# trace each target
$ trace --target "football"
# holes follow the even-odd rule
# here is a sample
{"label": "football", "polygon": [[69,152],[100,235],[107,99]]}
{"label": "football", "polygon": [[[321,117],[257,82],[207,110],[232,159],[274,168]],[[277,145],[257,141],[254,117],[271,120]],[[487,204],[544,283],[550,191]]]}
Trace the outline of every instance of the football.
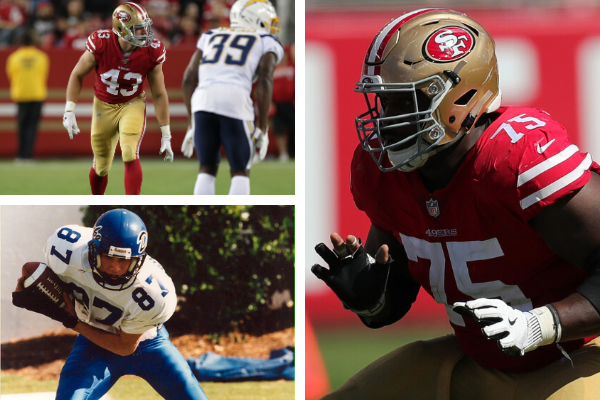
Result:
{"label": "football", "polygon": [[54,303],[64,308],[65,303],[63,297],[63,292],[68,289],[66,285],[45,263],[33,262],[28,262],[22,266],[23,287],[27,288],[33,285],[35,289],[45,295]]}

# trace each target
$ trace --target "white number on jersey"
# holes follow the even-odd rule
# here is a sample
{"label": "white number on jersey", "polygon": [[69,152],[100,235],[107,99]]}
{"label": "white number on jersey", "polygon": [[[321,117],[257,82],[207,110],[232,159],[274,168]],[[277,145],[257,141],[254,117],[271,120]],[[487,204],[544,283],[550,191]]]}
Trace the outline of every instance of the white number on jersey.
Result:
{"label": "white number on jersey", "polygon": [[206,49],[202,59],[202,63],[211,64],[215,64],[220,62],[224,55],[223,62],[228,65],[243,66],[247,63],[248,56],[253,48],[256,41],[256,37],[251,35],[233,35],[233,39],[229,40],[232,36],[231,34],[216,34],[210,38]]}
{"label": "white number on jersey", "polygon": [[137,91],[137,87],[142,83],[142,75],[138,73],[129,72],[125,74],[124,79],[130,80],[134,80],[137,82],[132,85],[132,89],[128,90],[122,89],[119,91],[119,87],[118,78],[121,71],[117,69],[112,69],[101,75],[101,81],[107,85],[106,91],[113,95],[118,95],[119,93],[124,96],[129,96],[133,94]]}
{"label": "white number on jersey", "polygon": [[[532,306],[531,300],[525,296],[518,286],[505,284],[499,280],[487,282],[472,282],[466,262],[493,259],[504,255],[497,238],[484,241],[454,242],[447,242],[446,246],[450,260],[457,288],[461,292],[474,298],[492,298],[499,297],[514,308],[524,311],[530,310]],[[463,317],[454,311],[448,303],[445,288],[446,261],[443,248],[443,243],[431,243],[421,239],[400,234],[408,259],[418,263],[418,258],[430,260],[429,276],[431,289],[434,299],[439,303],[445,305],[447,313],[451,322],[459,326],[466,326]]]}
{"label": "white number on jersey", "polygon": [[[530,124],[525,126],[526,129],[531,130],[540,127],[545,126],[546,122],[540,120],[534,117],[526,117],[524,113],[508,120],[508,122],[512,122],[523,123],[533,122],[535,124]],[[513,128],[511,124],[506,123],[502,123],[500,127],[496,131],[490,138],[491,139],[495,138],[498,133],[503,130],[508,134],[511,139],[511,143],[515,143],[523,137],[525,133],[519,133]]]}

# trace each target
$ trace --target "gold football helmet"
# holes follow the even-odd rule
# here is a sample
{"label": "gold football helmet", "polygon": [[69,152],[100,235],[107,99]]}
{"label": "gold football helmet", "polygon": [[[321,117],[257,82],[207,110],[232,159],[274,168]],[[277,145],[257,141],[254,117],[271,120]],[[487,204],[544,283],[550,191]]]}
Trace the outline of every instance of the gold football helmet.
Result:
{"label": "gold football helmet", "polygon": [[[117,7],[113,13],[112,18],[113,29],[114,33],[127,42],[135,46],[142,47],[148,47],[152,42],[154,37],[154,33],[150,28],[152,21],[143,7],[135,3],[127,2]],[[136,35],[137,29],[145,29],[145,35]]]}
{"label": "gold football helmet", "polygon": [[[392,20],[375,36],[365,56],[361,78],[355,91],[364,94],[369,110],[356,118],[356,126],[363,150],[369,151],[381,170],[385,172],[398,169],[407,172],[421,167],[431,155],[452,145],[464,134],[470,131],[482,114],[492,112],[500,106],[501,95],[498,83],[498,72],[494,41],[482,26],[464,14],[447,9],[421,9],[403,15]],[[385,112],[386,98],[391,93],[406,100],[405,112],[394,115]],[[398,138],[398,131],[402,132],[404,137]],[[390,164],[385,159],[386,154]]]}
{"label": "gold football helmet", "polygon": [[266,32],[276,37],[279,37],[280,27],[280,22],[274,7],[269,0],[237,0],[232,6],[230,12],[230,26],[236,28],[247,28],[259,30]]}

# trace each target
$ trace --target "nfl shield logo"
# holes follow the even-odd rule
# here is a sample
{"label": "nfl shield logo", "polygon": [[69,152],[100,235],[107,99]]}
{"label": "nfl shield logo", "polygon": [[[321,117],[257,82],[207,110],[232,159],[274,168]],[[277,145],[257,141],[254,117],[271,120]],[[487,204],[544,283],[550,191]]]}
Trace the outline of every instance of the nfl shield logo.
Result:
{"label": "nfl shield logo", "polygon": [[432,217],[436,217],[439,216],[440,212],[440,207],[439,209],[438,201],[436,200],[430,199],[432,200],[426,201],[426,207],[428,211],[428,212]]}

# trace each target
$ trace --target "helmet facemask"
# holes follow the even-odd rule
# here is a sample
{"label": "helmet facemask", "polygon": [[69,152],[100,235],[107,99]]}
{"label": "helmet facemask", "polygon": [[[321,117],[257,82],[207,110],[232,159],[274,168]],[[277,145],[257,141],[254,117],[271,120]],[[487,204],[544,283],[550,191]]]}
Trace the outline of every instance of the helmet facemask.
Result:
{"label": "helmet facemask", "polygon": [[[382,171],[386,172],[398,169],[405,172],[413,170],[423,165],[432,152],[436,152],[445,136],[445,129],[434,117],[438,106],[452,86],[452,80],[435,75],[416,82],[404,83],[382,83],[380,77],[363,77],[363,83],[358,83],[355,91],[364,94],[368,110],[356,118],[356,128],[363,149],[369,152]],[[408,106],[407,112],[394,115],[381,116],[386,106],[380,101],[382,93],[391,94],[405,93]],[[386,166],[385,160],[386,154],[392,167]],[[372,147],[372,141],[376,139],[378,146]],[[400,135],[391,132],[402,130]]]}
{"label": "helmet facemask", "polygon": [[[146,18],[141,24],[133,24],[128,27],[123,21],[118,21],[121,23],[123,31],[127,34],[123,35],[119,34],[120,37],[127,42],[137,47],[148,47],[152,42],[154,38],[154,32],[149,28],[152,24],[152,20],[150,18]],[[146,35],[136,36],[135,33],[137,29],[145,29],[147,34]]]}
{"label": "helmet facemask", "polygon": [[[146,255],[145,253],[136,257],[124,256],[116,255],[115,249],[111,245],[112,250],[105,254],[112,257],[116,257],[131,260],[130,266],[125,274],[120,276],[109,274],[100,270],[101,266],[101,257],[100,244],[97,239],[93,239],[88,243],[89,259],[94,278],[99,285],[105,289],[110,290],[118,291],[126,289],[132,286],[139,271],[145,259]],[[121,251],[116,251],[119,253],[124,253]]]}

